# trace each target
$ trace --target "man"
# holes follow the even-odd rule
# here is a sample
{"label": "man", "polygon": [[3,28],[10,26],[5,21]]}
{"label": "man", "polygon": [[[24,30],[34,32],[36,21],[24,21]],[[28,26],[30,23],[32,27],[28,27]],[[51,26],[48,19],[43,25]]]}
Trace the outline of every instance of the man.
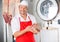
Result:
{"label": "man", "polygon": [[34,16],[30,15],[32,14],[27,13],[28,8],[28,4],[27,1],[22,1],[19,6],[19,14],[15,14],[17,15],[12,19],[11,24],[12,29],[14,37],[15,39],[16,37],[16,42],[35,42],[34,35],[32,34],[37,34],[39,32],[39,28],[38,30],[39,26],[36,21]]}

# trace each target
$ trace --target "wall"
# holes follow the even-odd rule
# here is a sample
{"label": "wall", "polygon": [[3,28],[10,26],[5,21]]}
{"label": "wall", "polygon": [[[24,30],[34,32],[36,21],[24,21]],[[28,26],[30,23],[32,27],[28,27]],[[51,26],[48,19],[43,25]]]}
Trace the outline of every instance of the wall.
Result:
{"label": "wall", "polygon": [[[46,22],[40,19],[40,17],[38,16],[38,14],[36,13],[36,5],[38,0],[33,0],[33,15],[35,16],[38,23],[41,24],[42,27],[46,26],[46,24],[45,24]],[[54,26],[58,28],[59,27],[60,28],[60,27],[59,27],[60,25],[59,26],[55,24],[55,25],[51,25],[53,28]],[[55,23],[57,23],[56,19],[52,20],[52,24],[53,22]],[[41,42],[39,41],[38,36],[36,36],[36,40],[37,40],[37,42]],[[58,13],[60,14],[60,7],[59,7],[59,12]],[[59,0],[57,0],[58,1],[59,6],[60,6],[59,2],[60,3]],[[58,18],[60,18],[60,15],[57,16]],[[59,40],[60,40],[60,36],[59,36]],[[55,20],[56,22],[54,22]],[[59,30],[60,31],[60,29]],[[59,34],[60,35],[60,33]],[[59,16],[59,17],[58,16]]]}
{"label": "wall", "polygon": [[0,0],[0,42],[4,42],[4,30],[3,32],[4,26],[3,28],[4,24],[3,21],[4,23],[3,19],[2,14],[2,0]]}
{"label": "wall", "polygon": [[[44,25],[45,21],[41,20],[37,13],[36,12],[36,5],[38,0],[26,0],[29,2],[29,6],[28,9],[29,7],[28,12],[33,15],[34,15],[37,21],[41,26],[42,28],[45,24]],[[10,0],[10,2],[9,13],[13,15],[14,16],[16,14],[18,14],[17,10],[18,12],[18,7],[17,6],[20,1],[21,0],[15,0],[17,1],[13,0]],[[8,8],[7,10],[7,3],[8,5],[7,0],[6,0],[3,2],[3,12],[7,12]],[[36,41],[39,42],[40,42],[40,34],[36,35],[35,34]],[[5,1],[7,2],[5,3],[4,4]],[[59,0],[57,1],[59,2]],[[11,27],[7,27],[9,28]],[[10,35],[9,33],[8,35]],[[10,41],[9,39],[8,41]],[[15,3],[15,4],[14,5],[14,3]],[[60,8],[59,7],[59,9],[60,9]],[[10,29],[8,29],[8,30],[9,30]],[[9,38],[9,37],[8,36],[8,38]],[[60,4],[59,4],[59,5],[60,5]]]}

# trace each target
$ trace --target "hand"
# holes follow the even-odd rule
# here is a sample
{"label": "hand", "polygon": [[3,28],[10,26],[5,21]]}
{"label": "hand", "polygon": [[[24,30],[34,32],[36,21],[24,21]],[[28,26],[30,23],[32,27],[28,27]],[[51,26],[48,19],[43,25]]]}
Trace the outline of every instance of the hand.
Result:
{"label": "hand", "polygon": [[30,32],[29,31],[35,34],[37,34],[40,30],[39,28],[38,30],[38,25],[36,24],[34,24],[31,26],[26,27],[25,31],[26,29],[26,32]]}
{"label": "hand", "polygon": [[30,30],[32,33],[37,34],[39,32],[34,28],[32,26],[32,30]]}
{"label": "hand", "polygon": [[27,26],[29,27],[26,27],[25,31],[28,32],[30,31],[31,32],[35,34],[37,34],[38,33],[36,29],[35,29],[31,26]]}
{"label": "hand", "polygon": [[25,32],[29,32],[31,30],[32,26],[27,26],[25,30],[27,31]]}
{"label": "hand", "polygon": [[35,28],[38,32],[40,32],[40,28],[39,30],[40,26],[38,24],[34,24],[32,25],[34,29]]}

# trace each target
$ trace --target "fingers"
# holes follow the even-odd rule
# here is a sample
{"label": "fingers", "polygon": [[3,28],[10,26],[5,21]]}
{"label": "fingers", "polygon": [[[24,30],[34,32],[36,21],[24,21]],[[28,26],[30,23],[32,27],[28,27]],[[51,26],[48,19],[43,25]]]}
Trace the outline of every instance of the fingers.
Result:
{"label": "fingers", "polygon": [[26,30],[27,32],[31,30],[31,28],[33,27],[29,26],[25,28],[27,29]]}
{"label": "fingers", "polygon": [[31,27],[33,28],[30,28],[30,32],[31,32],[35,34],[39,33],[38,32],[35,28]]}
{"label": "fingers", "polygon": [[33,24],[32,27],[35,28],[39,33],[40,31],[40,26],[37,24]]}
{"label": "fingers", "polygon": [[36,34],[39,32],[35,29],[33,29],[33,33]]}
{"label": "fingers", "polygon": [[26,31],[29,32],[29,31],[35,34],[36,34],[41,31],[40,30],[40,29],[37,28],[35,24],[34,26],[30,26],[26,27]]}

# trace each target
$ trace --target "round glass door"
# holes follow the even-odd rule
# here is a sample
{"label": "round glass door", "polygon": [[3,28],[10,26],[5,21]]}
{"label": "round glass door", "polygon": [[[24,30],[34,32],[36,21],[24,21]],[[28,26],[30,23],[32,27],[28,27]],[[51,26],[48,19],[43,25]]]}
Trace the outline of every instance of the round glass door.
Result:
{"label": "round glass door", "polygon": [[57,1],[53,0],[38,0],[36,7],[36,11],[39,17],[44,20],[48,21],[54,19],[56,16],[58,12],[58,6]]}

